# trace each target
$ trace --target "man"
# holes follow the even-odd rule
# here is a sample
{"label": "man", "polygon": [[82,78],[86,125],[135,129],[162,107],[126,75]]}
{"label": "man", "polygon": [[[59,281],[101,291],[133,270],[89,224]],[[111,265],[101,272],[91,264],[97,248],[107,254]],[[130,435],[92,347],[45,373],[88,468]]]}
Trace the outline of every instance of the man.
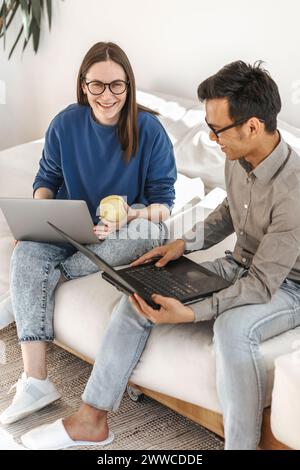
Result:
{"label": "man", "polygon": [[[205,102],[207,123],[210,129],[210,138],[218,143],[226,156],[225,174],[227,197],[203,223],[199,223],[194,229],[202,241],[191,243],[179,240],[146,254],[134,264],[143,262],[158,254],[163,256],[159,263],[162,267],[171,259],[175,259],[185,251],[207,248],[219,242],[235,231],[237,240],[233,253],[212,263],[205,263],[206,267],[233,282],[232,286],[188,308],[168,299],[155,299],[163,307],[158,312],[152,309],[136,296],[133,301],[135,308],[153,323],[200,321],[215,318],[214,334],[217,368],[217,389],[223,411],[226,449],[256,449],[260,438],[263,408],[266,402],[266,369],[259,351],[260,342],[277,335],[300,324],[300,158],[285,142],[277,130],[277,116],[282,106],[277,86],[260,64],[249,66],[240,60],[226,66],[217,73],[200,84],[198,91],[199,99]],[[190,239],[191,232],[185,238]]]}
{"label": "man", "polygon": [[[277,115],[282,107],[277,85],[259,63],[253,66],[237,61],[226,66],[199,85],[198,92],[199,99],[205,102],[207,123],[210,129],[210,138],[218,143],[226,156],[225,170],[227,197],[204,222],[200,222],[182,239],[154,249],[137,260],[134,265],[140,264],[159,255],[161,259],[155,264],[162,267],[170,260],[178,258],[186,251],[205,249],[219,242],[234,231],[238,237],[233,253],[204,265],[234,283],[233,285],[189,307],[183,305],[175,299],[154,295],[153,300],[162,307],[155,311],[136,294],[129,299],[125,295],[114,312],[99,351],[102,367],[94,369],[89,380],[91,392],[83,394],[83,404],[79,412],[57,424],[31,431],[23,437],[24,444],[32,448],[57,448],[81,441],[105,441],[109,435],[106,412],[117,409],[129,378],[142,353],[153,324],[195,322],[215,318],[214,334],[217,368],[217,388],[223,412],[226,449],[256,449],[259,442],[263,409],[266,399],[266,369],[259,350],[260,342],[279,334],[300,324],[300,158],[284,141],[277,130]],[[192,235],[196,241],[191,242]]]}

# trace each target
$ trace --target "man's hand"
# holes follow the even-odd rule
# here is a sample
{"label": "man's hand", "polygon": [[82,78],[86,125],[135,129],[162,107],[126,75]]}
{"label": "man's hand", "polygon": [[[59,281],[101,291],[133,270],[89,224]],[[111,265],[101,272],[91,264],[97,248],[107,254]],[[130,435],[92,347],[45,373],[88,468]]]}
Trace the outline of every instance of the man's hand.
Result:
{"label": "man's hand", "polygon": [[162,258],[154,265],[158,267],[162,267],[166,265],[169,261],[174,260],[182,256],[185,250],[185,243],[183,239],[179,239],[169,244],[157,247],[153,249],[139,258],[130,265],[135,266],[148,262],[152,261],[158,257]]}
{"label": "man's hand", "polygon": [[157,294],[153,294],[152,298],[155,303],[161,306],[159,310],[156,310],[149,306],[137,293],[129,297],[131,303],[137,312],[155,324],[162,324],[166,323],[170,324],[185,323],[189,323],[194,321],[195,317],[193,310],[188,307],[184,306],[181,302],[173,298],[165,297]]}

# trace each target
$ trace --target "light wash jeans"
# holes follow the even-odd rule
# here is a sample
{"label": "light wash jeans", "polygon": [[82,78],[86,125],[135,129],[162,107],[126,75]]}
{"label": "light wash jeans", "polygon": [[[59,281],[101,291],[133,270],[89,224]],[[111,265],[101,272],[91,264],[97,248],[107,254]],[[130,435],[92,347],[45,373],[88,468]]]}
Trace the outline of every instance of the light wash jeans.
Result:
{"label": "light wash jeans", "polygon": [[[53,326],[54,298],[55,290],[62,274],[68,280],[88,275],[98,271],[98,267],[84,255],[69,244],[63,243],[53,243],[19,242],[15,247],[11,261],[10,272],[10,286],[12,306],[15,316],[19,341],[52,341],[54,337]],[[164,243],[165,230],[163,224],[155,224],[145,219],[135,219],[119,231],[98,244],[86,245],[112,266],[127,264],[151,249]]]}
{"label": "light wash jeans", "polygon": [[[256,449],[259,443],[263,410],[266,400],[266,367],[259,350],[260,343],[268,339],[300,325],[300,286],[294,282],[286,280],[269,303],[239,307],[226,311],[217,318],[214,324],[214,338],[217,368],[217,389],[223,412],[225,432],[225,449]],[[136,313],[124,295],[113,313],[100,347],[93,370],[82,397],[83,401],[99,409],[114,410],[118,408],[128,380],[144,349],[153,324]],[[227,257],[204,263],[207,268],[233,282],[240,277],[247,275],[247,270],[236,263],[230,254]]]}

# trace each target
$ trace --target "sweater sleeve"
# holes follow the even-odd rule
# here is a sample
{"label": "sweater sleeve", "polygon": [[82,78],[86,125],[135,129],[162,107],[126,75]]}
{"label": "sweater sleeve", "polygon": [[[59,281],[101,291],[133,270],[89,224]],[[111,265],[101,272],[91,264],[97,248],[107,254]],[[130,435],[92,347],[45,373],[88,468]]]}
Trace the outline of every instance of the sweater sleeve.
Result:
{"label": "sweater sleeve", "polygon": [[175,192],[174,185],[177,178],[177,173],[172,143],[165,132],[163,128],[161,128],[153,143],[145,184],[145,195],[150,205],[151,204],[156,203],[165,204],[170,210],[173,206],[175,197]]}
{"label": "sweater sleeve", "polygon": [[63,175],[61,161],[60,145],[58,133],[55,125],[55,121],[52,121],[46,133],[45,139],[45,143],[41,159],[39,163],[39,169],[34,181],[33,186],[34,193],[39,187],[44,187],[53,191],[55,197],[64,180]]}

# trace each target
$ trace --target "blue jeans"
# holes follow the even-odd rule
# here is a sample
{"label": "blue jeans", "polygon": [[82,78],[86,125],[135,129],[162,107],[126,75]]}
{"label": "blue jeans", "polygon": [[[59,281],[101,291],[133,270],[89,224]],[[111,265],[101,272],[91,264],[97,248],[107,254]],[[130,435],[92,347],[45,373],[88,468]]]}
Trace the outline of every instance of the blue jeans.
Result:
{"label": "blue jeans", "polygon": [[116,307],[106,330],[96,357],[95,363],[92,372],[82,396],[84,402],[96,408],[109,411],[114,411],[118,409],[129,378],[143,351],[152,328],[153,323],[140,315],[134,310],[129,301],[127,296],[124,295]]}
{"label": "blue jeans", "polygon": [[[248,305],[231,309],[220,315],[216,320],[214,326],[214,339],[217,368],[217,389],[224,417],[225,449],[256,449],[259,443],[263,409],[266,402],[266,367],[259,348],[261,342],[300,325],[300,286],[292,281],[286,279],[268,304]],[[153,324],[136,313],[125,295],[115,310],[100,347],[93,370],[82,397],[83,401],[99,409],[117,410],[128,380],[145,346]],[[202,264],[209,269],[233,282],[237,279],[248,274],[246,270],[235,262],[231,256]]]}
{"label": "blue jeans", "polygon": [[[19,242],[15,248],[12,256],[10,270],[10,286],[12,306],[15,316],[19,341],[52,341],[54,337],[53,326],[54,298],[55,290],[62,274],[68,280],[88,275],[98,271],[98,267],[84,255],[69,244],[61,243],[53,243]],[[113,266],[127,264],[151,249],[163,243],[165,234],[163,224],[155,224],[145,219],[135,219],[117,233],[117,239],[114,234],[98,244],[86,245],[92,250]]]}

